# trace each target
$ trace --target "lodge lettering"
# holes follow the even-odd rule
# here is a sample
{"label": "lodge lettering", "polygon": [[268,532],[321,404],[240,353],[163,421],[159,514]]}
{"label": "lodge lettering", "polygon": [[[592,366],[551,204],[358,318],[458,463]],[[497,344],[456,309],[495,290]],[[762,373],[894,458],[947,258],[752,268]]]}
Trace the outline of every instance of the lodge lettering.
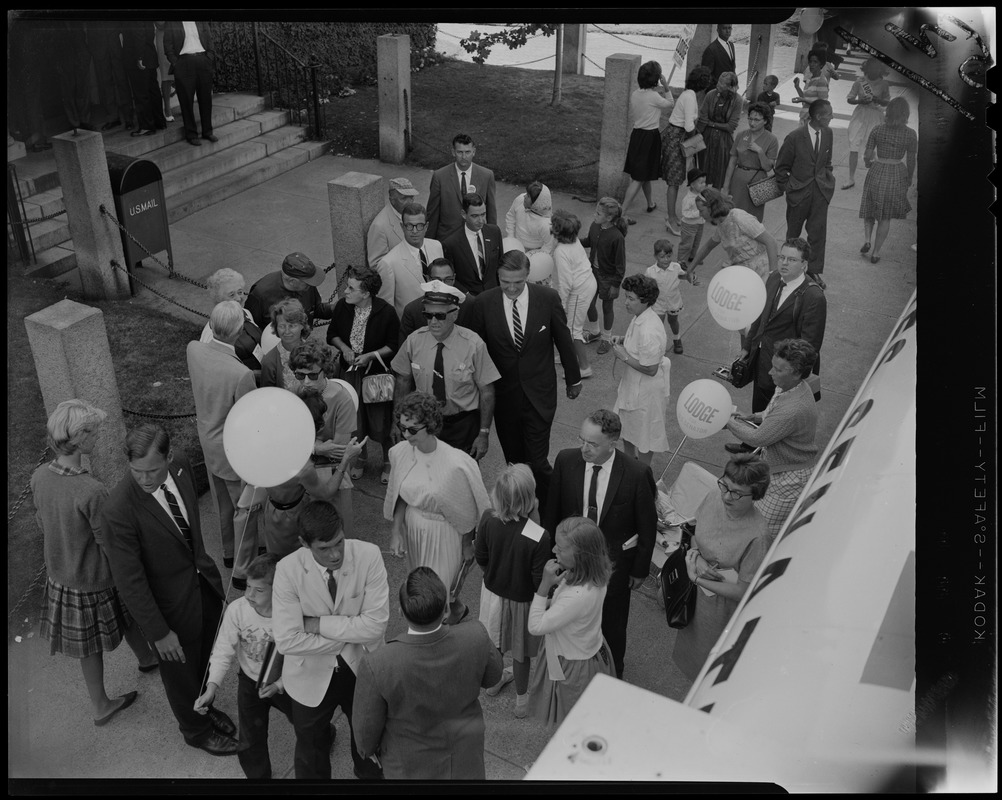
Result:
{"label": "lodge lettering", "polygon": [[745,298],[745,295],[736,294],[726,289],[722,285],[718,284],[711,295],[711,299],[723,308],[734,310],[739,310]]}
{"label": "lodge lettering", "polygon": [[685,410],[698,420],[705,422],[710,422],[718,411],[718,409],[709,406],[693,394],[684,405]]}

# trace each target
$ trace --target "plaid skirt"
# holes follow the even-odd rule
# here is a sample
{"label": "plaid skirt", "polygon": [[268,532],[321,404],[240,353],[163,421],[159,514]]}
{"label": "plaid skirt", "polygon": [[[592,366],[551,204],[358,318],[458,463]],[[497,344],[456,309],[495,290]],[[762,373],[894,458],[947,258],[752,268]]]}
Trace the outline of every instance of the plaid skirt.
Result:
{"label": "plaid skirt", "polygon": [[40,622],[40,636],[50,642],[50,654],[60,653],[73,658],[82,658],[116,649],[121,642],[125,632],[133,621],[115,587],[93,592],[79,591],[56,583],[49,578],[42,600],[42,610]]}
{"label": "plaid skirt", "polygon": [[754,505],[765,518],[767,523],[770,540],[774,540],[807,483],[813,470],[809,469],[800,469],[781,472],[772,474],[767,492],[761,500],[755,501]]}
{"label": "plaid skirt", "polygon": [[907,198],[907,165],[902,162],[892,164],[875,162],[868,171],[865,179],[859,214],[859,218],[880,220],[895,219],[905,219],[912,208]]}

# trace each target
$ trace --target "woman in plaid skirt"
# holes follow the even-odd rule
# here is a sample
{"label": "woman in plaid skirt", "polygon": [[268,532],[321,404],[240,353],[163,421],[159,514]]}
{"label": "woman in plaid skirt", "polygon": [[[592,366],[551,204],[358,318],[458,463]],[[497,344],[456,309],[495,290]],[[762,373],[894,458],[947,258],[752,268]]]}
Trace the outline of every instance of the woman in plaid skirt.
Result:
{"label": "woman in plaid skirt", "polygon": [[94,711],[94,724],[101,727],[136,700],[136,690],[113,699],[108,697],[104,685],[103,653],[116,649],[124,636],[139,661],[139,670],[146,672],[158,667],[158,659],[125,608],[112,581],[111,571],[101,547],[102,537],[101,507],[109,491],[82,466],[82,455],[93,452],[100,423],[107,417],[103,411],[77,399],[61,402],[47,421],[49,446],[58,456],[51,462],[36,469],[30,481],[39,526],[43,532],[47,582],[39,634],[50,642],[50,651],[79,659]]}
{"label": "woman in plaid skirt", "polygon": [[868,168],[858,217],[864,219],[866,241],[860,251],[864,255],[869,252],[875,222],[877,231],[870,260],[874,265],[879,262],[881,248],[889,232],[891,219],[904,219],[911,210],[907,195],[916,168],[917,135],[907,124],[911,107],[903,97],[896,97],[888,103],[884,123],[874,128],[869,137],[864,155],[864,164]]}

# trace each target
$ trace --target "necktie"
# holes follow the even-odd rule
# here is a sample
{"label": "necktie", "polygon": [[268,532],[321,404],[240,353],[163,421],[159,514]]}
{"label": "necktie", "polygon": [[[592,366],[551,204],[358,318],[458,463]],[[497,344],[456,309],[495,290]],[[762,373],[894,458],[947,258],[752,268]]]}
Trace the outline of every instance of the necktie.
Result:
{"label": "necktie", "polygon": [[518,308],[517,301],[513,301],[512,304],[514,336],[514,339],[516,350],[521,351],[524,339],[522,325]]}
{"label": "necktie", "polygon": [[331,596],[332,602],[336,602],[337,584],[334,571],[327,570],[327,584]]}
{"label": "necktie", "polygon": [[781,304],[781,299],[785,285],[782,281],[781,281],[776,293],[774,302],[773,307],[773,313],[775,313],[779,308]]}
{"label": "necktie", "polygon": [[590,483],[588,502],[587,517],[597,523],[598,519],[597,494],[599,475],[602,467],[596,464],[593,468],[593,472]]}
{"label": "necktie", "polygon": [[814,154],[816,160],[819,156],[820,146],[820,130],[815,130],[815,137]]}
{"label": "necktie", "polygon": [[421,266],[422,275],[425,280],[429,279],[428,278],[428,264],[427,257],[425,253],[422,248],[419,248],[419,254]]}
{"label": "necktie", "polygon": [[465,171],[461,173],[461,196],[464,197],[468,193],[466,175]]}
{"label": "necktie", "polygon": [[189,548],[193,550],[193,546],[190,528],[181,511],[180,506],[175,496],[170,492],[165,482],[161,487],[163,491],[172,515],[187,543]]}
{"label": "necktie", "polygon": [[444,376],[444,361],[443,356],[444,342],[438,342],[435,359],[432,385],[434,397],[443,405],[446,403],[446,394]]}
{"label": "necktie", "polygon": [[726,43],[728,44],[729,52],[732,63],[736,64],[735,53],[733,44],[729,41]]}
{"label": "necktie", "polygon": [[477,237],[478,263],[478,277],[482,279],[484,274],[485,262],[485,253],[482,239],[480,234],[478,232]]}

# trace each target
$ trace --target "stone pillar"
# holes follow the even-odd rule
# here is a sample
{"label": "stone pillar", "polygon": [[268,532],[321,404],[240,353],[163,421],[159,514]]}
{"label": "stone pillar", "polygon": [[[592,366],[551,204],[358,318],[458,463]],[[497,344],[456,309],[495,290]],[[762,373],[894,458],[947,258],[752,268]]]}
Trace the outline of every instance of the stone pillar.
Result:
{"label": "stone pillar", "polygon": [[388,185],[382,176],[357,172],[348,172],[328,182],[328,193],[335,262],[338,266],[337,273],[339,277],[347,266],[362,266],[367,264],[366,235],[371,222],[387,202]]}
{"label": "stone pillar", "polygon": [[584,57],[586,50],[586,36],[587,24],[564,24],[564,36],[562,70],[563,74],[584,74]]}
{"label": "stone pillar", "polygon": [[683,86],[692,69],[700,65],[703,52],[716,36],[715,24],[698,24],[688,49],[685,67],[685,74],[678,83]]}
{"label": "stone pillar", "polygon": [[641,63],[641,55],[618,53],[607,57],[605,63],[605,81],[601,135],[598,189],[599,197],[610,196],[621,200],[629,179],[623,170],[625,158],[632,129],[629,107],[630,95],[636,85],[636,75]]}
{"label": "stone pillar", "polygon": [[772,72],[773,54],[772,41],[773,25],[754,23],[751,27],[747,70],[746,97],[753,102],[763,90],[762,82],[766,76]]}
{"label": "stone pillar", "polygon": [[126,461],[124,453],[125,425],[102,310],[65,299],[25,318],[25,324],[42,394],[46,417],[63,401],[76,398],[91,403],[107,413],[95,450],[91,457],[91,470],[96,477],[110,487],[115,485],[125,473]]}
{"label": "stone pillar", "polygon": [[118,227],[98,210],[103,205],[117,217],[111,187],[103,138],[100,133],[85,131],[81,129],[76,136],[68,132],[51,137],[68,221],[84,295],[90,299],[123,299],[130,295],[127,274],[109,265],[112,258],[124,268],[126,264]]}
{"label": "stone pillar", "polygon": [[377,37],[377,63],[379,110],[379,146],[380,160],[389,163],[404,163],[411,134],[410,115],[411,102],[410,39],[408,35],[386,34]]}

